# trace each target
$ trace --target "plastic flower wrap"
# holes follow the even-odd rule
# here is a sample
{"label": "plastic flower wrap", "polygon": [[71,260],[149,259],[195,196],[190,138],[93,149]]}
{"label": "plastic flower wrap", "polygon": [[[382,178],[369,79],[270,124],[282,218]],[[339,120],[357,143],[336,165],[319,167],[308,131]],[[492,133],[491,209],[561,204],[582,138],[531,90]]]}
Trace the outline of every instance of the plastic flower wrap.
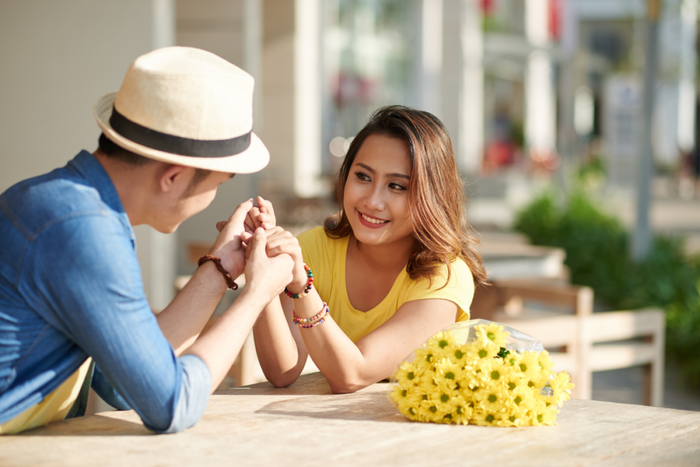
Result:
{"label": "plastic flower wrap", "polygon": [[553,362],[539,341],[510,327],[485,320],[474,320],[454,324],[435,334],[402,363],[398,366],[391,380],[389,397],[399,411],[411,420],[427,422],[506,426],[553,425],[562,403],[569,399],[573,387],[566,372],[552,372]]}

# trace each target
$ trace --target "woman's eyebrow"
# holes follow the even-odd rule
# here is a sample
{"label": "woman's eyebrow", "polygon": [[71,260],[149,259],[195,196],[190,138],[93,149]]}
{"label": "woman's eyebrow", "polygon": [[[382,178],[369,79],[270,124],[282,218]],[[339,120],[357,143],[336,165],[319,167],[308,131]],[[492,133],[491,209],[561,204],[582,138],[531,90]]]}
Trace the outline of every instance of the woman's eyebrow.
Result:
{"label": "woman's eyebrow", "polygon": [[[403,174],[399,173],[390,173],[385,176],[390,177],[396,177],[403,178],[409,180],[410,180],[410,176],[408,175]],[[374,169],[367,165],[363,163],[358,162],[357,165],[362,167],[372,173],[377,173]]]}
{"label": "woman's eyebrow", "polygon": [[375,173],[376,171],[374,169],[367,165],[363,163],[357,162],[356,164],[364,168],[372,173]]}

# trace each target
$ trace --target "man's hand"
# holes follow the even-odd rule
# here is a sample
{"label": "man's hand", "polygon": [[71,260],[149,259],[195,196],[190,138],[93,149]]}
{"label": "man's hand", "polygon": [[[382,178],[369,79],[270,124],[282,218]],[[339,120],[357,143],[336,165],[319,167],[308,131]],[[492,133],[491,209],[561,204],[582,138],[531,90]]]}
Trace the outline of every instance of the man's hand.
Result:
{"label": "man's hand", "polygon": [[247,249],[249,253],[245,268],[246,286],[244,290],[260,298],[261,302],[268,304],[274,298],[278,296],[293,279],[292,271],[294,266],[294,261],[290,255],[281,253],[270,258],[266,252],[268,239],[264,230],[260,227],[255,230]]}
{"label": "man's hand", "polygon": [[254,206],[252,198],[243,203],[239,204],[231,216],[227,221],[217,223],[217,228],[220,232],[210,253],[221,258],[222,264],[234,279],[244,272],[245,264],[245,251],[242,243],[249,238],[250,234],[246,235],[244,223],[249,213]]}

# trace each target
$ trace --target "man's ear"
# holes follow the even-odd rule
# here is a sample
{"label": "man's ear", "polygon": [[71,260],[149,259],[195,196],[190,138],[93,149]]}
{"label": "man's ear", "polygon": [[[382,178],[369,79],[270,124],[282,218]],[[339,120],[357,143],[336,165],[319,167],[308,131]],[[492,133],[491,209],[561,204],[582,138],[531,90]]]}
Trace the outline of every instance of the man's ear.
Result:
{"label": "man's ear", "polygon": [[165,168],[160,172],[159,183],[159,187],[163,193],[168,193],[174,190],[186,188],[188,186],[187,167],[170,164],[165,164]]}

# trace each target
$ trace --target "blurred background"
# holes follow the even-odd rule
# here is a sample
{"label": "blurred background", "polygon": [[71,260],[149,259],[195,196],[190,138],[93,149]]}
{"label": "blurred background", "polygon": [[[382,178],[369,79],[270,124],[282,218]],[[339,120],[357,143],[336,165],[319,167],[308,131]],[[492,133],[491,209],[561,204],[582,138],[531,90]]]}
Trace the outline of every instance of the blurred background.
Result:
{"label": "blurred background", "polygon": [[[666,315],[666,405],[700,410],[700,299],[698,295],[700,272],[700,161],[697,148],[698,120],[698,0],[235,0],[0,0],[0,193],[16,182],[66,164],[80,149],[95,150],[99,131],[92,115],[92,105],[103,94],[117,90],[130,63],[141,54],[169,44],[209,49],[255,76],[255,130],[271,151],[271,165],[256,175],[239,175],[222,187],[211,208],[185,222],[174,235],[162,235],[147,227],[137,227],[138,249],[147,294],[154,311],[165,307],[177,291],[176,282],[194,271],[197,257],[216,238],[215,221],[226,219],[238,203],[257,194],[274,201],[279,223],[297,232],[319,223],[337,208],[332,194],[333,178],[352,139],[375,109],[385,104],[402,104],[430,111],[444,122],[450,133],[469,200],[468,217],[481,236],[485,259],[506,255],[510,272],[529,263],[517,262],[528,244],[550,248],[540,256],[558,259],[567,283],[589,287],[595,293],[594,312],[655,307]],[[593,398],[640,404],[639,386],[646,376],[631,365],[628,369],[595,373]],[[500,263],[490,262],[494,280]]]}

